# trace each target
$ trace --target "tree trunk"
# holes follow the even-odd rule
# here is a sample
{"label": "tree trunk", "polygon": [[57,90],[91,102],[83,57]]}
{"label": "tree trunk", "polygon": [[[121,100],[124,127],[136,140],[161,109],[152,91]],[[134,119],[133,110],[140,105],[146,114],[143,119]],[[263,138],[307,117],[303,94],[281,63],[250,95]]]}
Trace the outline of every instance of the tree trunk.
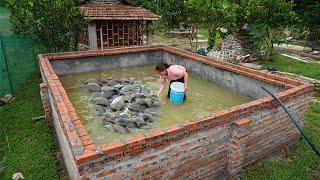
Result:
{"label": "tree trunk", "polygon": [[189,38],[190,46],[191,50],[193,48],[192,44],[193,34],[194,29],[193,31],[193,27],[191,27],[191,33],[189,30]]}
{"label": "tree trunk", "polygon": [[195,31],[196,39],[196,46],[195,50],[197,51],[198,47],[198,35],[197,37],[198,33],[198,30]]}
{"label": "tree trunk", "polygon": [[270,56],[270,60],[274,60],[272,59],[274,50],[273,41],[271,39],[271,43]]}

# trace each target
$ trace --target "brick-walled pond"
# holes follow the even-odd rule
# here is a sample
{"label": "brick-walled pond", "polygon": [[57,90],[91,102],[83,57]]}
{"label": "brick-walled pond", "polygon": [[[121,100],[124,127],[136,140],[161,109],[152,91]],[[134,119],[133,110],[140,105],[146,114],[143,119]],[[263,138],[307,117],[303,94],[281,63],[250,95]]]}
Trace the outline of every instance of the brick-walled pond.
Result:
{"label": "brick-walled pond", "polygon": [[[120,179],[131,178],[135,179],[148,178],[206,178],[233,177],[250,164],[258,162],[285,148],[299,139],[300,134],[281,107],[271,97],[266,95],[261,88],[262,85],[275,93],[299,119],[303,121],[310,101],[313,86],[296,80],[261,72],[248,68],[212,60],[206,57],[171,47],[161,46],[135,46],[137,47],[117,48],[100,51],[72,52],[53,54],[39,55],[39,61],[43,82],[40,86],[40,91],[46,114],[47,123],[55,129],[68,171],[71,179],[98,179],[113,178]],[[94,143],[87,129],[77,113],[77,109],[71,101],[65,88],[60,81],[61,77],[81,73],[89,73],[95,71],[101,71],[155,64],[160,62],[166,62],[170,64],[182,64],[192,74],[207,80],[221,87],[245,97],[251,97],[252,101],[225,108],[205,115],[165,127],[153,129],[147,132],[139,132],[105,144]]]}

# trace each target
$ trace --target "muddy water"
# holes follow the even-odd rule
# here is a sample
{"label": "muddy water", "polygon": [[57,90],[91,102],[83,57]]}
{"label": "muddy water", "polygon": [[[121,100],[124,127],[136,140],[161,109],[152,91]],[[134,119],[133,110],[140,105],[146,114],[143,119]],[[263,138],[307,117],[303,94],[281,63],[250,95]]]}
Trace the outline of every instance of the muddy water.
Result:
{"label": "muddy water", "polygon": [[[69,75],[59,77],[68,94],[68,95],[76,110],[80,119],[87,129],[91,137],[96,144],[101,144],[110,142],[116,139],[120,139],[131,135],[129,134],[121,134],[108,132],[103,126],[101,121],[92,107],[90,103],[91,95],[84,87],[84,81],[93,78],[100,80],[108,78],[118,79],[123,78],[133,78],[136,80],[140,80],[154,92],[158,90],[160,83],[159,78],[153,69],[153,66],[142,66],[130,68],[117,69],[106,71],[93,72]],[[206,115],[214,113],[216,111],[251,101],[252,99],[248,97],[242,96],[228,89],[219,86],[207,80],[191,74],[189,82],[189,89],[187,93],[187,99],[185,103],[181,105],[175,105],[171,104],[166,96],[167,94],[167,89],[162,93],[161,102],[160,119],[154,122],[151,128],[138,130],[138,131],[132,133],[143,133],[154,129],[167,127],[174,124]]]}

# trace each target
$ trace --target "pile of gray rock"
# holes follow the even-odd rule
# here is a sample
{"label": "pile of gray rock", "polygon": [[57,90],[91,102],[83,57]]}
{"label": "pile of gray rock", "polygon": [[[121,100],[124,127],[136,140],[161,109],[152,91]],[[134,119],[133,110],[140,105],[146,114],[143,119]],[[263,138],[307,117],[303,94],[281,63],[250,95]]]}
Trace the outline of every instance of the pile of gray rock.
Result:
{"label": "pile of gray rock", "polygon": [[252,44],[247,36],[236,35],[230,34],[225,39],[224,38],[222,43],[221,50],[217,50],[213,49],[208,52],[207,56],[212,58],[213,59],[227,62],[232,60],[236,60],[237,62],[242,61],[242,63],[244,59],[248,59],[245,61],[248,61],[249,57],[246,57],[246,55],[251,54],[252,56]]}
{"label": "pile of gray rock", "polygon": [[139,129],[149,127],[151,123],[158,119],[159,110],[160,104],[157,98],[152,94],[150,90],[139,81],[135,81],[131,79],[122,79],[116,80],[110,79],[106,79],[102,81],[98,81],[94,79],[90,79],[85,82],[86,89],[91,92],[92,96],[91,102],[99,117],[101,117],[104,127],[111,131],[122,133],[126,133],[130,132],[135,129]]}
{"label": "pile of gray rock", "polygon": [[208,56],[215,59],[222,60],[220,61],[226,60],[235,59],[237,55],[242,55],[243,53],[243,49],[237,37],[231,34],[232,35],[229,35],[224,39],[222,43],[221,50],[212,50],[206,55]]}
{"label": "pile of gray rock", "polygon": [[11,103],[14,98],[13,98],[12,94],[7,94],[7,95],[0,99],[0,106],[2,106],[2,105]]}

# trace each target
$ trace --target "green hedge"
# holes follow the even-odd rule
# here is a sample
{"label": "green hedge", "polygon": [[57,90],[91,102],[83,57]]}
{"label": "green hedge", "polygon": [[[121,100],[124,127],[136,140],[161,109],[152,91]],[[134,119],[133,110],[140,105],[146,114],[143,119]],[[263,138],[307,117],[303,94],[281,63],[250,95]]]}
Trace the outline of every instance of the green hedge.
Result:
{"label": "green hedge", "polygon": [[0,0],[0,6],[5,6],[6,0]]}

